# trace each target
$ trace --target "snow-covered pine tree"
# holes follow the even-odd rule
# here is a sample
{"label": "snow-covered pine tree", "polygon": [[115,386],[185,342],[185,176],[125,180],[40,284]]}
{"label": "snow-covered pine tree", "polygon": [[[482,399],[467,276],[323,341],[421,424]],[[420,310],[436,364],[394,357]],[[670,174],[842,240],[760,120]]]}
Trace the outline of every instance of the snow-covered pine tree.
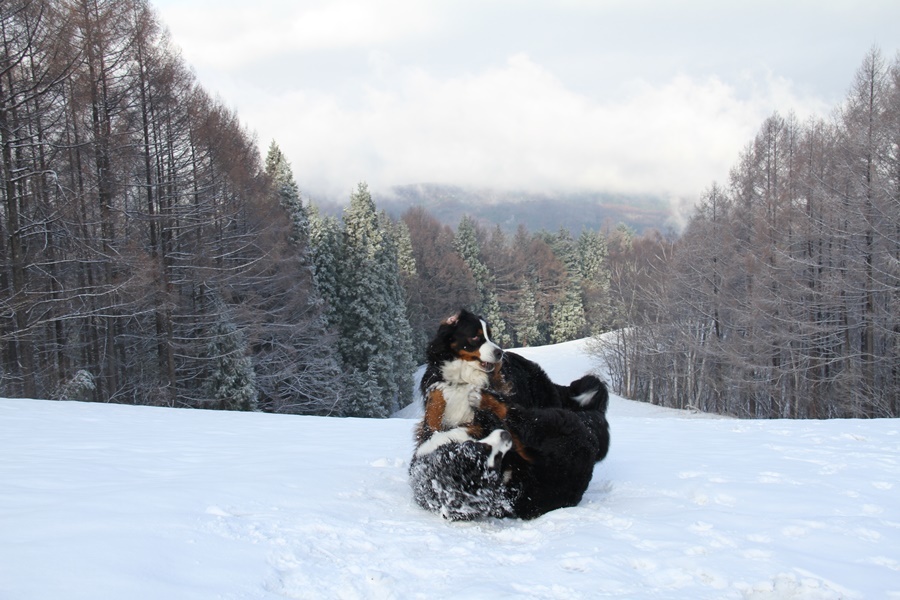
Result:
{"label": "snow-covered pine tree", "polygon": [[396,250],[397,260],[401,275],[408,277],[415,277],[417,272],[416,265],[410,232],[406,223],[401,220],[394,222],[382,210],[381,217],[381,221],[382,225],[388,233]]}
{"label": "snow-covered pine tree", "polygon": [[88,371],[84,369],[78,369],[72,378],[58,388],[51,397],[57,400],[66,400],[89,401],[92,393],[96,387],[94,376]]}
{"label": "snow-covered pine tree", "polygon": [[282,206],[288,214],[292,223],[291,240],[296,243],[304,243],[309,234],[309,217],[308,210],[304,205],[290,165],[283,153],[274,140],[270,144],[265,163],[265,170],[273,182],[280,206]]}
{"label": "snow-covered pine tree", "polygon": [[385,332],[381,311],[387,302],[380,282],[376,259],[384,244],[383,233],[380,229],[374,203],[366,185],[361,182],[356,191],[351,194],[350,202],[343,213],[343,251],[340,263],[338,316],[341,335],[338,344],[344,364],[362,371],[367,370],[370,357],[378,351]]}
{"label": "snow-covered pine tree", "polygon": [[256,410],[258,393],[256,385],[256,378],[244,335],[235,325],[227,313],[227,309],[222,299],[216,299],[213,306],[219,315],[207,332],[206,357],[209,361],[206,379],[202,388],[212,409],[251,411]]}
{"label": "snow-covered pine tree", "polygon": [[563,295],[552,308],[551,341],[557,343],[573,340],[583,336],[586,324],[580,290],[574,287],[568,287]]}
{"label": "snow-covered pine tree", "polygon": [[600,232],[584,230],[577,240],[577,253],[582,286],[585,316],[591,335],[598,335],[612,327],[612,312],[610,294],[610,272],[608,262],[608,251],[605,237]]}
{"label": "snow-covered pine tree", "polygon": [[310,210],[310,250],[317,288],[320,296],[324,302],[327,320],[330,328],[339,330],[341,323],[339,311],[340,307],[341,269],[343,258],[343,234],[339,221],[334,217],[320,214],[319,210],[313,205]]}
{"label": "snow-covered pine tree", "polygon": [[374,378],[380,391],[380,403],[368,407],[361,416],[385,416],[410,399],[412,391],[412,374],[414,370],[411,328],[407,319],[396,249],[380,220],[366,183],[360,183],[343,215],[344,224],[341,267],[338,278],[339,302],[336,312],[340,333],[338,345],[345,368],[368,373]]}
{"label": "snow-covered pine tree", "polygon": [[366,417],[385,418],[389,416],[388,412],[382,410],[382,391],[379,386],[374,366],[370,366],[364,372],[352,367],[347,371],[344,388],[347,392],[343,402],[345,416],[352,417]]}
{"label": "snow-covered pine tree", "polygon": [[482,316],[490,323],[494,341],[502,346],[510,344],[511,340],[506,323],[502,316],[499,302],[493,288],[493,279],[489,270],[480,257],[480,245],[478,241],[475,220],[466,214],[461,221],[458,227],[454,243],[457,251],[466,263],[473,275],[480,300],[476,306],[471,307],[472,311]]}
{"label": "snow-covered pine tree", "polygon": [[551,310],[551,341],[556,343],[573,340],[586,334],[586,323],[582,295],[582,280],[576,244],[568,230],[562,228],[550,240],[551,246],[555,255],[566,268],[565,287],[557,298]]}

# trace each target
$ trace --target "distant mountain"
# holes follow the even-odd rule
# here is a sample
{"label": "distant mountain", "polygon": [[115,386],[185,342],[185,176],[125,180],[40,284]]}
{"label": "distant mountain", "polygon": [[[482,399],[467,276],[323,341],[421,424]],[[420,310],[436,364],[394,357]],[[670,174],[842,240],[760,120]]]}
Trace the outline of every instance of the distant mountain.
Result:
{"label": "distant mountain", "polygon": [[499,225],[508,232],[514,232],[521,222],[530,231],[554,231],[563,227],[576,234],[583,229],[602,230],[623,223],[640,233],[648,229],[664,230],[671,225],[672,211],[664,199],[651,196],[631,196],[601,193],[564,193],[556,194],[517,192],[499,192],[495,190],[475,189],[446,185],[418,184],[393,187],[389,194],[372,194],[378,206],[397,218],[412,206],[421,206],[442,222],[455,227],[464,215],[469,215],[485,225]]}

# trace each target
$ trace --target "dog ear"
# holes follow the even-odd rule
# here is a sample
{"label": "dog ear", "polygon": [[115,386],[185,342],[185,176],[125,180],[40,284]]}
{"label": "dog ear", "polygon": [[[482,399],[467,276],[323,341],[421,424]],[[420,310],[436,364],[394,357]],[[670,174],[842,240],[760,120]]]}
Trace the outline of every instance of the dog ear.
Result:
{"label": "dog ear", "polygon": [[449,339],[462,313],[458,313],[449,317],[440,323],[436,334],[426,348],[426,359],[430,362],[437,362],[449,357]]}

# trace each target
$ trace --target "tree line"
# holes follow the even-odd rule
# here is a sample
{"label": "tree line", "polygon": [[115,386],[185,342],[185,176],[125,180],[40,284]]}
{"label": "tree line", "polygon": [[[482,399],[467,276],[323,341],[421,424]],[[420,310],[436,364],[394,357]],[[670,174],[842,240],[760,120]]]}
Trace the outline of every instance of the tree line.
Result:
{"label": "tree line", "polygon": [[576,239],[565,232],[531,234],[522,228],[512,239],[466,218],[455,232],[419,208],[394,221],[376,209],[365,183],[357,186],[341,219],[327,217],[302,198],[286,157],[273,141],[264,157],[237,115],[199,86],[146,0],[7,0],[0,4],[0,391],[1,395],[173,406],[340,415],[385,416],[410,400],[414,367],[438,322],[463,306],[482,312],[494,322],[500,342],[531,345],[580,337],[602,326],[608,317],[603,236],[586,232]]}
{"label": "tree line", "polygon": [[496,341],[505,347],[543,345],[614,331],[613,344],[599,344],[616,388],[629,398],[755,418],[900,417],[900,61],[887,62],[876,48],[865,58],[843,103],[828,118],[801,121],[774,113],[740,155],[726,184],[710,186],[681,236],[649,232],[637,237],[625,225],[606,231],[506,232],[466,216],[452,228],[418,206],[394,220],[377,208],[364,182],[351,192],[342,216],[328,216],[302,197],[288,161],[274,141],[264,156],[235,113],[200,87],[145,0],[6,0],[0,4],[0,395],[323,415],[386,416],[410,401],[415,367],[439,321],[465,306],[491,320]]}
{"label": "tree line", "polygon": [[0,8],[0,394],[177,406],[329,412],[340,400],[338,392],[318,382],[340,376],[340,366],[315,289],[304,240],[297,238],[273,176],[264,169],[255,140],[241,125],[236,114],[201,89],[144,0],[4,0]]}
{"label": "tree line", "polygon": [[830,117],[801,122],[792,115],[772,114],[739,156],[726,185],[711,185],[679,239],[645,243],[643,258],[631,257],[632,276],[623,290],[635,300],[627,309],[626,325],[602,351],[606,353],[616,385],[625,395],[657,404],[759,418],[900,417],[900,56],[889,62],[876,47],[865,56],[846,97]]}

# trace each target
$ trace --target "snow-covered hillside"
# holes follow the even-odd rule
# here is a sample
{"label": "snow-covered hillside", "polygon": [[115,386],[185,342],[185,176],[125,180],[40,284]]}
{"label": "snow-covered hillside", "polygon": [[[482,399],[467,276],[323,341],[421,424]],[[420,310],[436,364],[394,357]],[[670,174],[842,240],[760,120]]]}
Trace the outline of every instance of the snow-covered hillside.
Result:
{"label": "snow-covered hillside", "polygon": [[[752,422],[692,415],[612,398],[610,417],[613,441],[609,457],[598,466],[582,505],[550,513],[533,521],[446,522],[412,504],[406,477],[414,421],[315,418],[24,400],[0,400],[0,597],[4,600],[108,599],[405,598],[900,598],[900,422],[893,420],[809,422]],[[592,368],[580,342],[528,350],[557,381],[567,381]]]}

